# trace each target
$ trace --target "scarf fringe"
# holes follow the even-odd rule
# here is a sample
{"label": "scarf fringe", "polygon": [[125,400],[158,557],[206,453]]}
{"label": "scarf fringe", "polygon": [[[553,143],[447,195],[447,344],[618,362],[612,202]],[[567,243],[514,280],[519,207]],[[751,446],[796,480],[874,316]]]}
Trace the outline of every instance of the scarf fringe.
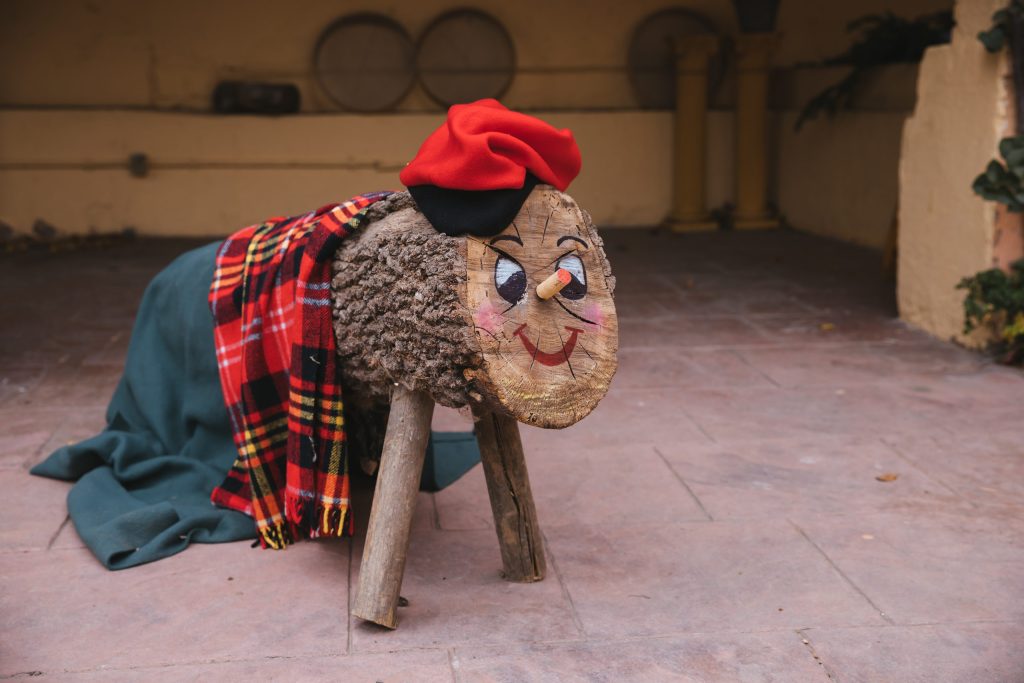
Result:
{"label": "scarf fringe", "polygon": [[271,548],[279,550],[285,549],[287,545],[291,544],[294,540],[293,534],[286,524],[278,524],[259,529],[261,547],[266,548]]}
{"label": "scarf fringe", "polygon": [[286,516],[291,526],[295,529],[296,535],[306,536],[313,538],[324,536],[331,536],[342,537],[347,531],[351,536],[353,519],[349,513],[349,505],[314,505],[311,501],[290,494],[286,498]]}
{"label": "scarf fringe", "polygon": [[[243,229],[229,237],[219,249],[209,295],[221,382],[234,427],[233,432],[240,456],[223,484],[214,491],[212,499],[253,515],[263,547],[282,549],[298,538],[350,534],[354,527],[348,499],[349,478],[346,451],[335,452],[344,439],[341,388],[337,374],[336,346],[330,308],[322,299],[331,281],[331,260],[340,242],[360,225],[367,207],[393,193],[383,192],[364,195],[292,218],[278,218]],[[279,428],[287,416],[287,438],[263,442],[263,435]],[[288,393],[269,380],[280,374],[287,378]],[[317,464],[316,451],[329,451],[332,457]],[[289,488],[310,497],[290,501]],[[291,349],[291,356],[278,354],[278,348]],[[275,391],[263,391],[264,383],[273,384]],[[301,416],[293,414],[296,405],[302,405]],[[295,304],[291,309],[279,303]]]}
{"label": "scarf fringe", "polygon": [[318,515],[321,520],[320,530],[323,535],[335,536],[340,537],[344,535],[346,518],[350,517],[348,514],[348,506],[332,507],[325,507],[321,506],[318,510]]}

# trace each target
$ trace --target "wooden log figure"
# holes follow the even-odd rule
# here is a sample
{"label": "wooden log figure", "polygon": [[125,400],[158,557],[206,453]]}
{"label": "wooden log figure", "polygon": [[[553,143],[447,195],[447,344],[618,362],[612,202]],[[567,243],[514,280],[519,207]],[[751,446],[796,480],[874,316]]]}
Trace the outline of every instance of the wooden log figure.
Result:
{"label": "wooden log figure", "polygon": [[[455,408],[470,407],[477,418],[477,433],[508,580],[531,581],[543,579],[544,561],[516,421],[544,428],[566,428],[589,414],[605,394],[616,368],[618,337],[613,278],[600,238],[588,215],[567,195],[543,184],[534,189],[511,224],[494,237],[448,236],[435,230],[406,193],[398,193],[372,206],[361,234],[345,242],[335,258],[333,288],[336,336],[348,402],[364,409],[377,409],[396,400],[403,406],[398,429],[409,429],[408,420],[420,421],[419,436],[393,445],[394,406],[385,442],[354,615],[393,627],[401,572],[433,403]],[[572,276],[558,294],[546,300],[537,296],[536,287],[560,269]],[[399,494],[388,489],[399,465],[412,477]],[[427,397],[411,409],[409,395]],[[384,535],[401,537],[399,541],[381,542]],[[383,595],[375,583],[389,583]]]}
{"label": "wooden log figure", "polygon": [[393,629],[397,624],[396,611],[418,484],[434,404],[471,409],[496,526],[506,580],[528,582],[544,578],[545,560],[517,422],[544,428],[564,428],[586,417],[606,393],[617,365],[618,329],[613,297],[614,278],[592,219],[571,197],[546,183],[527,185],[497,230],[445,234],[439,219],[423,212],[429,201],[408,192],[396,193],[370,207],[359,232],[345,240],[335,256],[332,290],[336,338],[346,402],[358,411],[390,411],[353,612],[355,616]]}

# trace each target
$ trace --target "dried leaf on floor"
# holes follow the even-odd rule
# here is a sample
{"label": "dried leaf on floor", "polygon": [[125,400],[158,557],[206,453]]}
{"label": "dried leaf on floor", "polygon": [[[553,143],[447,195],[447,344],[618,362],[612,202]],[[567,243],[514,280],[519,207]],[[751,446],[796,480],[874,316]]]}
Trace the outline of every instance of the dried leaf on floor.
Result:
{"label": "dried leaf on floor", "polygon": [[881,474],[875,477],[877,481],[884,482],[891,482],[897,480],[899,476],[897,473],[892,473],[890,472]]}

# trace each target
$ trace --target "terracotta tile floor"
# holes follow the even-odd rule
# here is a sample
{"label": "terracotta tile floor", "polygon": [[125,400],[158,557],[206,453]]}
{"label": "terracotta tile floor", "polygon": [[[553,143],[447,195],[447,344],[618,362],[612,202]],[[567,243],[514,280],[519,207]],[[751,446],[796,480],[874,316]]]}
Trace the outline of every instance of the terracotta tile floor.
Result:
{"label": "terracotta tile floor", "polygon": [[[523,429],[549,560],[549,578],[534,586],[503,583],[483,480],[479,468],[437,495],[421,494],[403,592],[410,602],[395,633],[351,621],[347,615],[348,592],[358,572],[362,540],[300,544],[283,554],[250,549],[249,543],[194,547],[172,558],[115,574],[104,570],[82,546],[65,514],[66,484],[30,477],[26,470],[59,444],[90,435],[101,427],[104,405],[119,375],[135,307],[150,276],[194,241],[144,241],[88,251],[0,258],[0,678],[39,675],[64,680],[626,681],[1024,681],[1024,446],[1019,425],[1024,374],[915,331],[894,320],[893,298],[873,252],[793,233],[720,234],[678,237],[643,231],[611,231],[605,236],[617,278],[622,350],[613,389],[592,417],[561,433]],[[468,424],[458,412],[438,411],[438,426],[461,428]]]}

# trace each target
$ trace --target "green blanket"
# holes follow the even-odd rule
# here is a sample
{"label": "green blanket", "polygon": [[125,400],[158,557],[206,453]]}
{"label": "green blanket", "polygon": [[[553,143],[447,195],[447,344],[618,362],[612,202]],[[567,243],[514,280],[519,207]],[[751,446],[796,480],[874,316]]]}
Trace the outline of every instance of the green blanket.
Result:
{"label": "green blanket", "polygon": [[[191,542],[218,543],[257,537],[252,519],[238,512],[214,507],[209,500],[212,489],[221,482],[237,456],[221,392],[214,351],[212,318],[206,301],[218,244],[212,244],[181,255],[148,285],[136,318],[123,375],[107,410],[107,427],[101,434],[76,444],[60,448],[32,470],[33,474],[76,482],[68,494],[68,510],[79,536],[108,569],[124,569],[181,552]],[[437,490],[451,483],[480,460],[473,434],[434,434],[423,479],[424,489]]]}

